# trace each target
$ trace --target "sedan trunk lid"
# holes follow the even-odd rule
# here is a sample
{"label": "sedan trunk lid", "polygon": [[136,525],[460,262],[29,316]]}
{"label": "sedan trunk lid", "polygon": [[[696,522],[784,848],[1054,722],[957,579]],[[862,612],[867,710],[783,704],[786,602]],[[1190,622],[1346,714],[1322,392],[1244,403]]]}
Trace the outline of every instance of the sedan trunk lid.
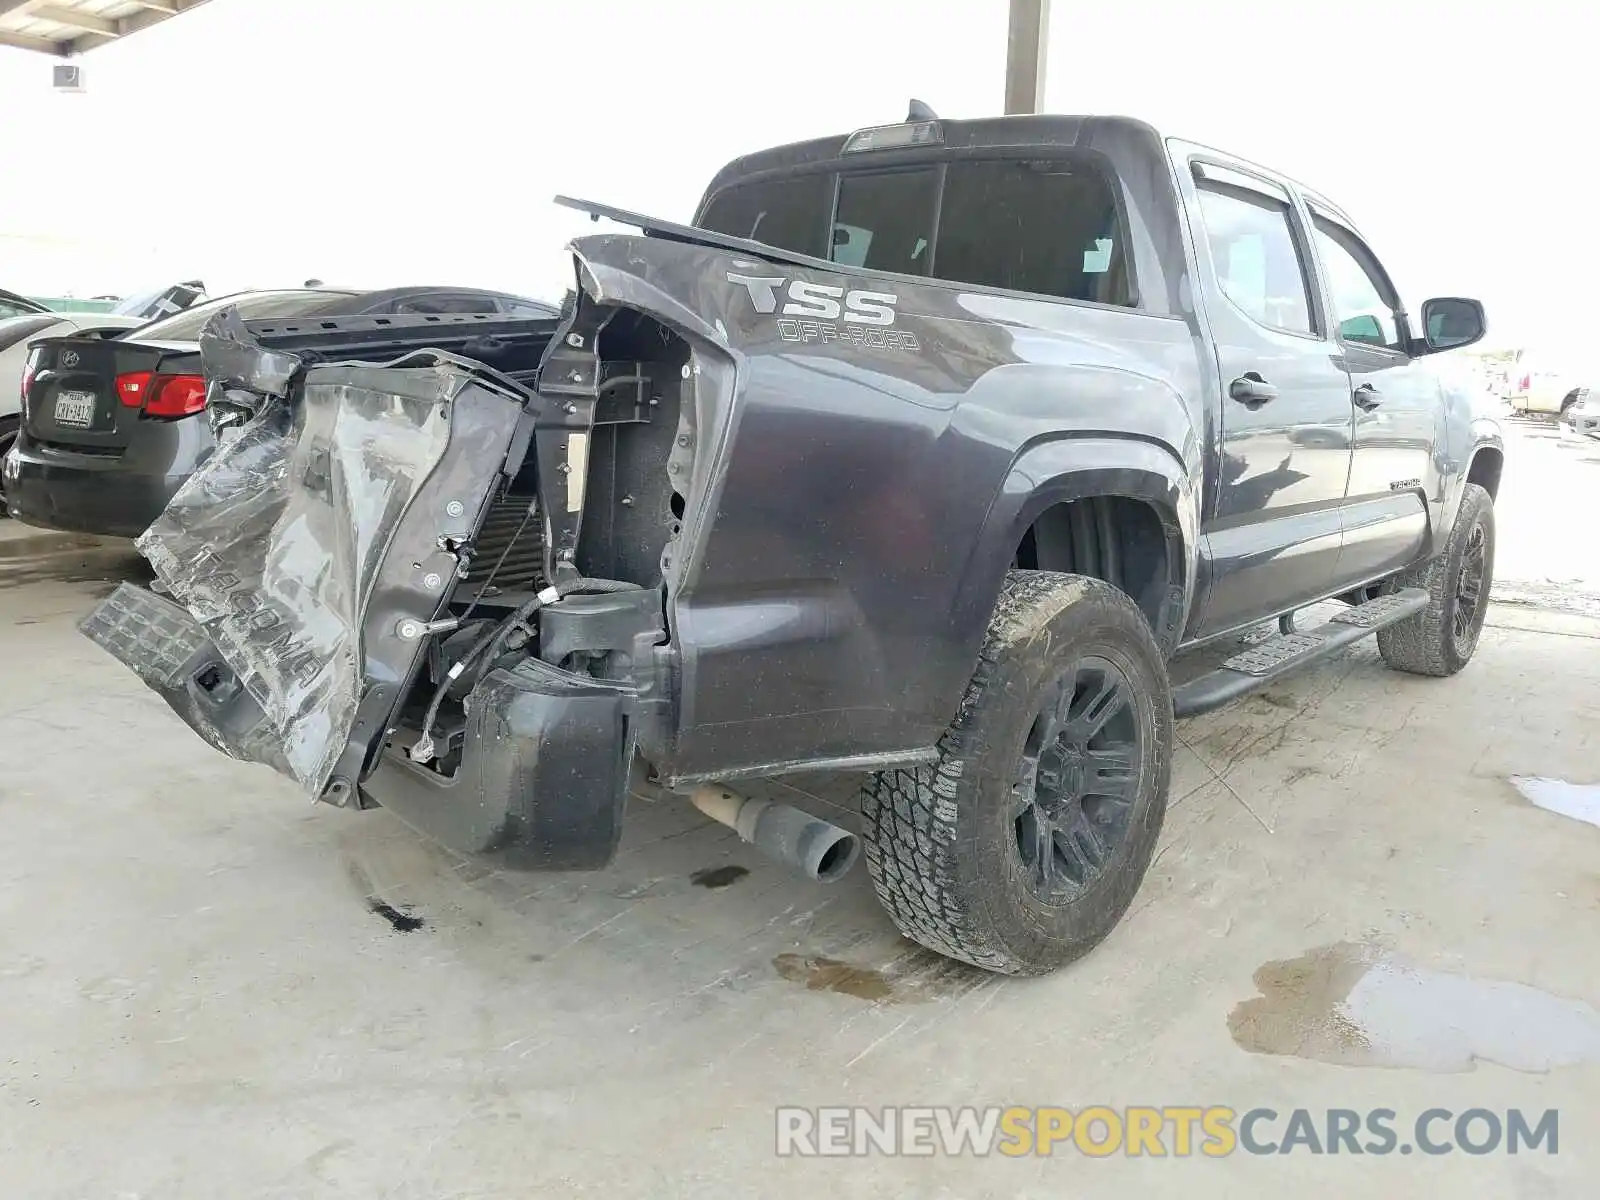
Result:
{"label": "sedan trunk lid", "polygon": [[[199,383],[198,349],[192,345],[157,345],[81,335],[42,339],[34,345],[24,371],[25,425],[30,440],[50,447],[90,454],[118,454],[129,446],[141,421],[166,418],[150,402],[159,397],[175,402],[167,416],[183,416],[200,410],[204,390]],[[178,387],[188,387],[187,403],[176,404]]]}

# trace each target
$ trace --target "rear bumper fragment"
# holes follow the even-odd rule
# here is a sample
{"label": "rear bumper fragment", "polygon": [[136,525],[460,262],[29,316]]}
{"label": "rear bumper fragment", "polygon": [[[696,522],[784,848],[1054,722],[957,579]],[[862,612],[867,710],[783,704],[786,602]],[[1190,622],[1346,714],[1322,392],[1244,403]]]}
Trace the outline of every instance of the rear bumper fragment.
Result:
{"label": "rear bumper fragment", "polygon": [[[516,870],[581,870],[603,868],[614,856],[620,833],[635,739],[633,713],[637,692],[629,687],[575,675],[530,658],[511,670],[493,670],[472,692],[461,764],[449,779],[412,764],[397,750],[386,751],[362,789],[363,794],[450,850]],[[278,733],[190,612],[141,586],[124,583],[80,624],[81,632],[126,664],[212,746],[235,758],[266,763],[282,771]]]}
{"label": "rear bumper fragment", "polygon": [[[146,476],[113,469],[98,469],[52,463],[26,445],[17,445],[4,465],[6,502],[13,515],[29,524],[69,532],[133,538],[144,532],[169,503],[187,476]],[[116,460],[107,460],[107,466],[114,466]]]}
{"label": "rear bumper fragment", "polygon": [[223,657],[199,621],[187,609],[139,585],[125,582],[78,624],[81,632],[121,661],[167,702],[180,718],[213,747],[237,759],[261,762],[287,773],[278,745],[277,731],[271,728],[261,708]]}
{"label": "rear bumper fragment", "polygon": [[424,835],[461,854],[490,859],[499,867],[516,870],[590,870],[606,866],[614,856],[620,834],[634,744],[632,688],[567,673],[531,658],[513,669],[492,671],[472,692],[461,764],[450,779],[412,764],[395,748],[386,752],[361,790]]}

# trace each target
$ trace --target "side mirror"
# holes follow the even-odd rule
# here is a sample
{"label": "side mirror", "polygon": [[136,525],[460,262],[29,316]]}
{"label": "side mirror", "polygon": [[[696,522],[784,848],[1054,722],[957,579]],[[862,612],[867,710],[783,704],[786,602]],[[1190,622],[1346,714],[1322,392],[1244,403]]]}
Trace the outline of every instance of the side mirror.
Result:
{"label": "side mirror", "polygon": [[1423,343],[1422,352],[1431,353],[1457,349],[1477,342],[1485,336],[1486,320],[1483,306],[1476,300],[1458,297],[1427,299],[1422,308]]}

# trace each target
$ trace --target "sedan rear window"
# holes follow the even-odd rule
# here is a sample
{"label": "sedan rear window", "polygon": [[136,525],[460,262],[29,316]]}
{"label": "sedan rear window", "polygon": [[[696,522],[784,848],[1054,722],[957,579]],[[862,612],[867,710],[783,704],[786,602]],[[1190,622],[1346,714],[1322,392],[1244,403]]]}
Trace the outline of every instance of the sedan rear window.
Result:
{"label": "sedan rear window", "polygon": [[324,290],[297,290],[277,292],[265,292],[223,297],[200,304],[173,315],[136,328],[125,336],[139,341],[194,341],[207,321],[224,308],[236,305],[243,319],[310,316],[321,313],[333,307],[344,307],[355,293],[335,292]]}
{"label": "sedan rear window", "polygon": [[27,338],[34,336],[60,322],[60,316],[55,314],[24,316],[0,320],[0,351],[6,350]]}

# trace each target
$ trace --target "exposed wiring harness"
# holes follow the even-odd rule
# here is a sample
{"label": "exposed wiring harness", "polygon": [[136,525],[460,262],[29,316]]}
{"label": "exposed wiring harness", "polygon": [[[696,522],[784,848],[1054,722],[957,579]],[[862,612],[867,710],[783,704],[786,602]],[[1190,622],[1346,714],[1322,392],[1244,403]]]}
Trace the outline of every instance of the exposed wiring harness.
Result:
{"label": "exposed wiring harness", "polygon": [[578,593],[612,593],[639,590],[639,585],[630,582],[577,577],[541,589],[490,630],[483,634],[450,668],[437,686],[425,716],[421,734],[407,752],[412,761],[425,764],[438,756],[432,735],[442,703],[450,688],[465,672],[481,659],[486,666],[495,662],[503,652],[512,634],[519,631],[526,637],[533,633],[528,621],[540,608],[557,603],[566,597]]}

